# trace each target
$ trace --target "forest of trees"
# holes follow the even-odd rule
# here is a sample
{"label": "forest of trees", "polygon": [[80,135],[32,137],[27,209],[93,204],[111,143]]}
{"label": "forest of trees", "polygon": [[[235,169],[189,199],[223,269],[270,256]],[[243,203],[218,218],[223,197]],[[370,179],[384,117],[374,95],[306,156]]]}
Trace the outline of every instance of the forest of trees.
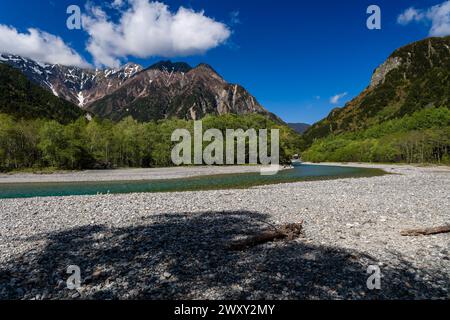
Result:
{"label": "forest of trees", "polygon": [[[172,149],[176,143],[171,143],[171,135],[175,129],[187,129],[193,133],[193,121],[174,119],[144,123],[137,122],[130,117],[116,123],[108,120],[95,119],[88,121],[83,117],[67,124],[62,124],[54,120],[42,119],[27,120],[17,119],[10,115],[0,114],[0,171],[56,169],[72,170],[98,168],[141,167],[162,167],[173,166],[171,159]],[[351,132],[316,140],[302,155],[304,160],[315,162],[389,162],[450,164],[450,109],[442,107],[425,109],[399,119],[390,120],[361,131]],[[304,140],[289,127],[275,122],[262,115],[253,114],[244,116],[233,115],[209,116],[203,119],[203,130],[217,128],[223,132],[227,129],[280,129],[280,157],[282,162],[288,162],[293,155],[305,149]]]}
{"label": "forest of trees", "polygon": [[365,130],[326,137],[315,141],[312,146],[303,153],[304,160],[315,162],[333,161],[340,162],[393,162],[416,163],[433,163],[450,164],[450,109],[444,107],[424,109],[402,118],[388,121],[371,127]]}
{"label": "forest of trees", "polygon": [[[49,168],[72,170],[94,168],[141,167],[161,167],[172,166],[171,152],[174,145],[171,141],[171,135],[175,129],[187,129],[193,132],[193,121],[189,121],[174,119],[156,122],[140,123],[129,117],[117,123],[107,120],[96,119],[89,121],[82,117],[75,121],[67,124],[62,124],[53,120],[46,120],[42,119],[30,120],[16,119],[10,115],[0,114],[0,171]],[[203,119],[203,129],[216,128],[224,131],[228,129],[280,129],[280,156],[283,161],[288,161],[292,155],[300,151],[302,141],[299,135],[286,126],[278,124],[262,115],[253,114],[245,116],[230,115],[218,116],[209,116]]]}

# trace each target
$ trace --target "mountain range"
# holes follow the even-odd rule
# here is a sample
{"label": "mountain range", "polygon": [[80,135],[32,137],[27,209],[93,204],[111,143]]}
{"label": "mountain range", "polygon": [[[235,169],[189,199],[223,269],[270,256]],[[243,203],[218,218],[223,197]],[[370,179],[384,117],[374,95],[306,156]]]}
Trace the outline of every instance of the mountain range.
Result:
{"label": "mountain range", "polygon": [[118,69],[85,69],[38,62],[27,58],[9,54],[0,54],[0,62],[13,67],[18,70],[31,81],[56,96],[77,106],[84,111],[90,114],[117,121],[129,116],[139,121],[161,120],[173,117],[190,120],[198,120],[209,114],[215,115],[232,114],[245,114],[256,113],[266,115],[279,122],[283,122],[279,118],[270,113],[259,104],[255,98],[240,85],[227,83],[211,66],[202,63],[194,68],[185,63],[173,63],[169,61],[162,61],[145,69],[141,66],[133,63],[129,63]]}
{"label": "mountain range", "polygon": [[[14,113],[19,116],[21,112],[33,116],[51,117],[55,113],[54,119],[68,114],[67,121],[83,113],[117,121],[129,116],[141,122],[173,118],[198,120],[209,114],[215,115],[232,114],[242,115],[254,113],[266,115],[280,123],[283,121],[263,108],[254,97],[240,85],[227,83],[210,65],[203,64],[193,67],[185,63],[173,63],[169,61],[162,61],[146,68],[131,62],[118,69],[85,69],[38,62],[27,58],[8,54],[1,54],[0,101],[4,102],[0,111]],[[332,135],[363,130],[375,125],[410,114],[425,108],[450,106],[450,37],[425,39],[405,46],[394,51],[390,57],[374,71],[370,84],[363,92],[343,107],[332,110],[328,117],[307,128],[303,125],[293,124],[292,128],[303,134],[306,146],[311,145],[315,140]],[[38,92],[40,87],[45,93]]]}

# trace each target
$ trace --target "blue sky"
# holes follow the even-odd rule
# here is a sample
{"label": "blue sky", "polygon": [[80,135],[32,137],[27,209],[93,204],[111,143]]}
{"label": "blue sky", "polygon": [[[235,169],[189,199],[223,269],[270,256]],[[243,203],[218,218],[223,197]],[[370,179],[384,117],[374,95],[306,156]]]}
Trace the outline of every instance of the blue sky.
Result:
{"label": "blue sky", "polygon": [[[304,1],[288,0],[226,0],[165,1],[174,15],[180,6],[193,10],[197,13],[202,10],[211,23],[205,26],[217,27],[213,37],[220,43],[216,45],[201,44],[209,48],[203,52],[175,50],[169,54],[174,61],[185,61],[193,65],[203,62],[210,64],[229,82],[241,84],[253,94],[261,104],[287,121],[313,123],[326,116],[330,110],[344,103],[361,92],[368,85],[373,70],[387,58],[396,48],[429,36],[433,21],[424,17],[431,6],[442,4],[445,0],[389,0]],[[17,33],[27,33],[27,28],[35,28],[59,37],[88,63],[95,64],[92,54],[85,49],[89,38],[86,30],[68,30],[66,26],[66,8],[75,3],[85,10],[86,1],[68,0],[33,0],[1,0],[0,25],[16,28]],[[366,8],[372,4],[379,5],[382,13],[382,30],[368,30],[366,26]],[[409,7],[422,9],[423,17],[406,25],[398,24],[397,17]],[[127,8],[117,9],[107,8],[108,1],[91,1],[91,6],[102,6],[112,23],[118,23],[118,18]],[[165,57],[155,56],[136,58],[125,52],[119,62],[133,61],[147,66]],[[335,100],[335,105],[330,99],[339,93],[344,97]],[[228,30],[229,34],[224,35],[224,30]],[[416,19],[411,15],[410,20]]]}

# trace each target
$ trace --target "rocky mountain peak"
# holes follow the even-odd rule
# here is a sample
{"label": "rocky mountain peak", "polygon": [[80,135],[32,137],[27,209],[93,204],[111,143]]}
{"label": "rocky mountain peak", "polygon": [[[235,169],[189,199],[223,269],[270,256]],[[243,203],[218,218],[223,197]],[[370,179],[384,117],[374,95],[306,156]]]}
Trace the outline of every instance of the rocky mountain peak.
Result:
{"label": "rocky mountain peak", "polygon": [[201,63],[195,67],[194,70],[210,72],[214,73],[220,76],[218,72],[211,66],[209,64],[203,63]]}
{"label": "rocky mountain peak", "polygon": [[119,120],[125,117],[130,116],[141,121],[158,120],[173,117],[196,120],[200,119],[209,114],[221,115],[230,113],[239,114],[258,113],[267,115],[278,121],[282,121],[262,107],[244,88],[238,85],[230,84],[226,81],[210,66],[206,64],[201,64],[193,68],[184,63],[175,63],[168,61],[162,61],[141,72],[127,82],[112,94],[101,99],[89,106],[88,111],[115,120]]}
{"label": "rocky mountain peak", "polygon": [[398,69],[405,81],[409,81],[433,68],[437,68],[443,65],[448,65],[450,61],[450,37],[434,37],[412,43],[395,50],[391,56],[380,66],[375,71],[372,77],[370,88],[374,88],[385,82],[388,75],[390,72]]}
{"label": "rocky mountain peak", "polygon": [[175,62],[175,63],[169,60],[167,61],[161,61],[157,63],[154,64],[147,69],[150,70],[157,70],[171,72],[181,73],[185,73],[189,72],[192,68],[189,64],[182,62]]}

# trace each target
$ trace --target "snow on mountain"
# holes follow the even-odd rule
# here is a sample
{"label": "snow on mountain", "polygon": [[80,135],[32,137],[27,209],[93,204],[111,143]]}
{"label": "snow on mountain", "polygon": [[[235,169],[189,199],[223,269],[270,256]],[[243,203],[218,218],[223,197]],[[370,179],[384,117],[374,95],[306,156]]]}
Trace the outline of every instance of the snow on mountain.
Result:
{"label": "snow on mountain", "polygon": [[94,70],[63,66],[56,64],[49,64],[39,62],[19,56],[8,54],[0,54],[0,62],[8,64],[18,69],[33,81],[51,92],[55,95],[65,99],[83,108],[87,106],[118,89],[123,83],[144,69],[139,65],[130,63],[121,68],[117,69]]}

